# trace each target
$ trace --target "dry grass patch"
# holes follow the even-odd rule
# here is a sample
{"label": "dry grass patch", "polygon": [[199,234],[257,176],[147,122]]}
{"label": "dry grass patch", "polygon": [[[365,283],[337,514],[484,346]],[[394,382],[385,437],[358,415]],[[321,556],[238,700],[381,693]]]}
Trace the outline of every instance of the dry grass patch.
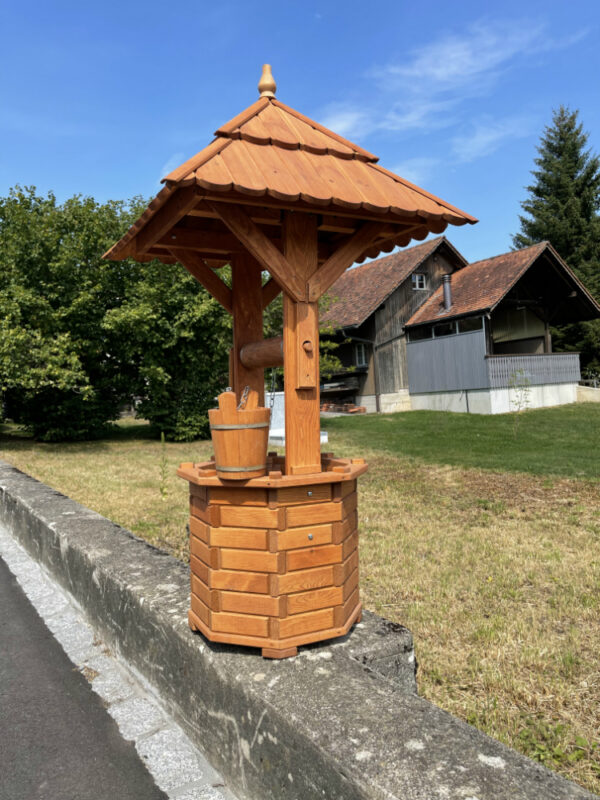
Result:
{"label": "dry grass patch", "polygon": [[[438,705],[596,792],[600,790],[600,675],[598,660],[600,637],[600,503],[598,482],[439,465],[360,447],[371,468],[360,481],[361,585],[365,606],[412,629],[416,639],[420,692]],[[0,443],[1,457],[186,561],[187,485],[173,474],[180,462],[207,458],[211,443],[165,444],[143,437],[144,428],[131,424],[124,437],[94,443],[59,445],[6,437]],[[360,454],[350,432],[331,430],[331,448],[341,455]]]}

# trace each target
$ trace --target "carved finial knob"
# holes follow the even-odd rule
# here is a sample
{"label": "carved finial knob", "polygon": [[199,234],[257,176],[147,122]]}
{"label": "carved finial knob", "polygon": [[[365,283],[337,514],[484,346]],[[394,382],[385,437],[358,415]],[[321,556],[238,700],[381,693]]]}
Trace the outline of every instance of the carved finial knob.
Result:
{"label": "carved finial knob", "polygon": [[258,89],[261,97],[275,97],[276,85],[271,72],[271,65],[264,63],[261,77],[258,85]]}

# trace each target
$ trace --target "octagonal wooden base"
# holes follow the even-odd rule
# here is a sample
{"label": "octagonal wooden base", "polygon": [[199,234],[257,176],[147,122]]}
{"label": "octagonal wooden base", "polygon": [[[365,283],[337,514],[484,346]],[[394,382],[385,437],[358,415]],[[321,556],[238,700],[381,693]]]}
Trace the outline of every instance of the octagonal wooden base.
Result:
{"label": "octagonal wooden base", "polygon": [[310,475],[282,476],[280,460],[270,454],[269,475],[234,484],[216,477],[213,463],[181,465],[178,474],[190,482],[190,538],[191,590],[190,627],[201,632],[208,640],[261,648],[263,657],[280,658],[296,655],[297,646],[345,635],[360,618],[356,478],[368,468],[361,459],[335,459],[327,454],[323,460],[323,472]]}

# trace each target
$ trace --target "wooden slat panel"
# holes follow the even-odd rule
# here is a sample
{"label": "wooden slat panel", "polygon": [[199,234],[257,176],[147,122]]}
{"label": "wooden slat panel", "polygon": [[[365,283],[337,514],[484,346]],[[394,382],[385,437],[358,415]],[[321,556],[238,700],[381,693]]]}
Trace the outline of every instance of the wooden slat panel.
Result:
{"label": "wooden slat panel", "polygon": [[194,496],[190,496],[190,509],[191,515],[196,517],[205,522],[212,525],[219,525],[220,515],[219,517],[220,508],[219,506],[209,505],[205,503],[199,498]]}
{"label": "wooden slat panel", "polygon": [[[319,567],[314,569],[303,570],[282,575],[271,575],[271,592],[274,596],[334,585],[334,570],[341,568],[342,564],[336,567],[332,566]],[[339,585],[342,585],[344,577],[340,571],[340,576]]]}
{"label": "wooden slat panel", "polygon": [[209,584],[210,588],[234,591],[267,594],[269,593],[269,574],[265,573],[259,573],[243,572],[223,570],[211,570],[209,576]]}
{"label": "wooden slat panel", "polygon": [[219,595],[220,610],[224,612],[242,613],[246,613],[250,610],[257,615],[275,616],[279,616],[279,610],[281,598],[258,594],[253,594],[241,592],[231,592],[221,591]]}
{"label": "wooden slat panel", "polygon": [[358,531],[354,531],[343,543],[342,548],[342,561],[345,561],[351,554],[354,551],[358,548]]}
{"label": "wooden slat panel", "polygon": [[286,555],[286,566],[288,571],[292,571],[311,568],[329,564],[335,564],[342,561],[342,545],[332,545],[304,548],[297,550],[288,551]]}
{"label": "wooden slat panel", "polygon": [[[272,532],[275,536],[275,551],[282,551],[294,549],[312,545],[320,545],[333,543],[333,526],[329,524],[290,529],[279,532]],[[312,535],[312,539],[308,538]]]}
{"label": "wooden slat panel", "polygon": [[220,561],[222,569],[226,569],[261,572],[277,572],[281,554],[264,551],[252,550],[220,549]]}
{"label": "wooden slat panel", "polygon": [[245,507],[225,506],[219,506],[221,514],[221,525],[229,527],[272,528],[278,528],[278,524],[279,514],[278,509],[274,509],[259,507]]}
{"label": "wooden slat panel", "polygon": [[189,521],[190,533],[202,540],[206,545],[210,545],[210,526],[196,517],[192,516]]}
{"label": "wooden slat panel", "polygon": [[333,566],[334,576],[334,585],[341,586],[358,566],[358,551],[356,550],[341,564],[335,565]]}
{"label": "wooden slat panel", "polygon": [[206,625],[210,625],[210,610],[202,601],[198,596],[192,594],[190,601],[191,608],[194,614],[198,616],[201,621]]}
{"label": "wooden slat panel", "polygon": [[269,618],[267,617],[245,614],[223,613],[211,613],[211,627],[214,631],[229,633],[236,633],[253,636],[268,636],[269,630]]}
{"label": "wooden slat panel", "polygon": [[318,484],[316,485],[302,486],[277,489],[277,503],[288,506],[309,503],[314,503],[332,500],[332,495],[331,484]]}
{"label": "wooden slat panel", "polygon": [[287,507],[287,525],[291,528],[297,526],[304,526],[312,524],[341,521],[353,510],[352,500],[353,494],[340,502],[331,501],[308,505],[294,506]]}
{"label": "wooden slat panel", "polygon": [[227,527],[210,528],[210,544],[215,547],[257,550],[266,550],[268,547],[268,533],[266,529],[231,528]]}
{"label": "wooden slat panel", "polygon": [[357,587],[352,593],[349,598],[345,601],[343,605],[336,607],[334,611],[334,624],[336,627],[344,625],[354,611],[359,602],[359,590]]}
{"label": "wooden slat panel", "polygon": [[253,489],[241,487],[215,487],[210,489],[210,502],[219,505],[254,506],[267,506],[267,489]]}
{"label": "wooden slat panel", "polygon": [[197,576],[192,573],[191,576],[191,590],[208,608],[212,608],[212,595],[211,591],[206,584],[203,583]]}
{"label": "wooden slat panel", "polygon": [[334,626],[334,610],[330,608],[296,615],[285,619],[279,620],[279,637],[284,638],[309,632],[322,630]]}
{"label": "wooden slat panel", "polygon": [[219,552],[217,548],[211,548],[198,538],[192,535],[190,537],[190,553],[195,556],[203,562],[214,569],[218,569],[219,565]]}
{"label": "wooden slat panel", "polygon": [[289,595],[287,599],[287,610],[289,615],[306,612],[314,610],[332,607],[343,603],[343,587],[329,587],[321,589]]}
{"label": "wooden slat panel", "polygon": [[350,596],[359,584],[359,570],[357,567],[346,580],[342,586],[343,592],[343,601],[345,602]]}
{"label": "wooden slat panel", "polygon": [[190,564],[191,574],[196,575],[207,587],[211,588],[210,584],[211,578],[211,569],[205,564],[193,555],[190,555]]}

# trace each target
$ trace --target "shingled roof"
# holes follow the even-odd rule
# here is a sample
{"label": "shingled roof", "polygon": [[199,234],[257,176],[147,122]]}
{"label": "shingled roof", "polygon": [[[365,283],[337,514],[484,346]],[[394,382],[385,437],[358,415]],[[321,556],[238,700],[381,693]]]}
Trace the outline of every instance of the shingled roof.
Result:
{"label": "shingled roof", "polygon": [[329,290],[329,295],[334,300],[322,317],[323,321],[337,328],[359,326],[378,308],[397,287],[431,255],[441,247],[447,248],[459,267],[467,264],[466,260],[448,241],[445,237],[438,237],[394,254],[346,271]]}
{"label": "shingled roof", "polygon": [[258,101],[216,131],[213,143],[164,178],[166,186],[195,184],[209,191],[236,191],[256,197],[267,195],[278,200],[290,202],[302,201],[322,207],[334,206],[396,216],[404,219],[416,216],[427,220],[440,220],[459,225],[476,221],[472,217],[376,164],[377,157],[273,98],[261,97]]}
{"label": "shingled roof", "polygon": [[445,310],[443,302],[443,286],[439,287],[408,321],[406,326],[413,326],[493,310],[541,255],[545,253],[549,255],[572,284],[577,287],[592,313],[600,311],[600,307],[550,244],[545,241],[538,244],[473,263],[452,274],[451,286],[452,304],[450,310]]}
{"label": "shingled roof", "polygon": [[[221,201],[245,205],[252,210],[262,206],[274,212],[278,208],[297,209],[322,215],[344,214],[347,225],[372,220],[391,224],[391,229],[381,234],[381,241],[373,243],[357,258],[359,262],[433,233],[442,233],[448,224],[459,225],[477,222],[475,218],[381,167],[376,156],[331,131],[272,97],[262,96],[257,101],[217,130],[212,143],[163,178],[165,186],[125,235],[105,254],[104,258],[119,259],[131,256],[140,260],[158,257],[168,263],[173,260],[169,242],[152,235],[149,225],[164,234],[163,226],[154,218],[168,205],[181,207],[179,227],[191,227],[184,221],[194,216],[195,248],[203,257],[227,263],[232,251],[227,249],[227,242],[215,238],[223,229],[214,223],[214,203]],[[331,224],[319,227],[319,239],[325,246],[334,244]],[[259,224],[278,224],[277,217],[259,218]],[[174,236],[170,246],[178,246]],[[202,217],[210,221],[200,225]]]}

